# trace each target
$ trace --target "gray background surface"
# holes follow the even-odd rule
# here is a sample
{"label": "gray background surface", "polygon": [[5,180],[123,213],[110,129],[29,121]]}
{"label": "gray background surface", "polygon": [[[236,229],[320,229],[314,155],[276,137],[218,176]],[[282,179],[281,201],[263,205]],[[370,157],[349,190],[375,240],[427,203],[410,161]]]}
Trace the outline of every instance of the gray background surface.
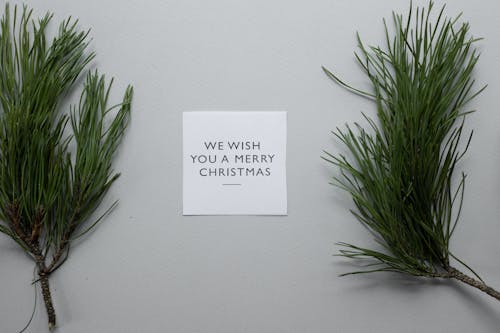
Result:
{"label": "gray background surface", "polygon": [[[270,0],[96,1],[39,1],[29,1],[38,14],[53,10],[56,23],[69,15],[78,17],[83,28],[92,28],[92,47],[99,54],[93,64],[116,79],[115,100],[129,82],[135,86],[132,122],[114,166],[124,174],[109,193],[107,204],[118,198],[121,204],[94,233],[75,245],[69,261],[51,277],[60,332],[373,332],[499,332],[500,304],[468,287],[453,283],[408,278],[392,273],[341,278],[337,276],[354,268],[349,262],[331,255],[337,252],[335,241],[347,241],[364,245],[372,243],[371,237],[347,211],[353,206],[345,194],[327,184],[334,171],[319,158],[323,148],[337,153],[340,148],[328,131],[347,122],[361,120],[361,110],[373,116],[373,105],[334,85],[319,68],[325,65],[359,87],[368,86],[353,58],[356,29],[370,45],[383,42],[382,17],[389,17],[393,9],[406,12],[408,1],[372,1],[322,0],[306,1]],[[181,121],[184,110],[288,110],[288,185],[289,217],[181,217],[182,200]],[[483,54],[475,72],[480,84],[489,83],[487,90],[470,106],[480,110],[468,118],[467,128],[476,130],[469,152],[460,166],[468,175],[463,215],[451,245],[453,251],[477,270],[492,285],[500,288],[500,173],[500,116],[498,98],[500,90],[499,1],[450,1],[447,12],[450,16],[462,11],[474,34],[486,38],[477,45]],[[25,324],[33,307],[32,264],[8,238],[0,236],[0,332],[18,332]],[[28,332],[46,332],[46,313],[39,296],[35,319]]]}

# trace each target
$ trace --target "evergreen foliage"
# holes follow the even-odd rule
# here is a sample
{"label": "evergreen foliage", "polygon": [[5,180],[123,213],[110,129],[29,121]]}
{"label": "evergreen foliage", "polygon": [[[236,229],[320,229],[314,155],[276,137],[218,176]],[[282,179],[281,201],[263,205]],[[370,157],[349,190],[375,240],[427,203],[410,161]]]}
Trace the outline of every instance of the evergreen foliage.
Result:
{"label": "evergreen foliage", "polygon": [[67,260],[70,247],[73,240],[93,227],[97,223],[90,220],[112,183],[120,176],[112,170],[112,158],[121,140],[129,119],[132,91],[130,86],[126,89],[122,103],[113,107],[108,107],[108,98],[111,87],[97,71],[87,74],[79,104],[65,113],[61,108],[61,101],[79,79],[86,66],[94,57],[93,52],[88,52],[88,32],[78,31],[77,21],[70,18],[61,23],[55,37],[49,42],[45,33],[53,15],[47,14],[39,20],[32,19],[32,11],[25,7],[19,13],[16,5],[12,15],[8,3],[0,25],[0,231],[14,240],[35,262],[48,315],[49,327],[55,327],[55,313],[51,298],[48,277]]}
{"label": "evergreen foliage", "polygon": [[450,241],[459,218],[463,200],[466,175],[462,173],[457,185],[455,176],[457,165],[466,152],[472,133],[463,140],[464,120],[471,111],[465,106],[485,88],[474,90],[473,71],[479,57],[474,45],[477,40],[469,35],[469,23],[459,23],[459,17],[447,18],[444,14],[444,5],[433,22],[431,12],[434,3],[430,2],[427,8],[410,8],[408,15],[393,14],[394,30],[389,29],[384,20],[386,41],[384,46],[365,47],[358,35],[359,53],[355,56],[371,83],[373,90],[368,92],[357,89],[345,83],[324,67],[326,74],[342,86],[375,102],[378,122],[365,116],[369,129],[358,124],[337,130],[333,133],[346,147],[351,156],[336,155],[325,152],[324,159],[340,169],[340,175],[332,182],[349,193],[355,204],[354,216],[373,233],[382,250],[366,248],[342,242],[341,255],[350,258],[365,258],[373,261],[369,269],[347,274],[387,271],[406,273],[416,276],[454,278],[478,288],[499,299],[500,294],[489,287],[471,270],[478,280],[468,277],[449,264],[452,258],[470,269],[450,251]]}

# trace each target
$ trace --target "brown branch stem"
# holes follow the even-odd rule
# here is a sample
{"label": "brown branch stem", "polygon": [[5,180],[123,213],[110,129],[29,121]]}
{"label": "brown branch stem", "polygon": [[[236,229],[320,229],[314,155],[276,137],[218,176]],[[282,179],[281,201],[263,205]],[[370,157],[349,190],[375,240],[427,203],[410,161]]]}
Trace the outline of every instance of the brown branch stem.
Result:
{"label": "brown branch stem", "polygon": [[69,231],[61,242],[60,245],[54,255],[51,262],[47,268],[46,267],[46,272],[50,274],[56,267],[64,252],[64,251],[68,245],[69,241],[69,236],[70,234]]}
{"label": "brown branch stem", "polygon": [[475,279],[465,274],[453,267],[449,266],[447,270],[446,278],[452,278],[469,285],[483,292],[500,301],[500,292],[491,287],[487,285],[483,282]]}
{"label": "brown branch stem", "polygon": [[70,241],[70,238],[76,227],[76,222],[78,219],[80,208],[80,203],[77,203],[77,207],[69,220],[69,228],[62,239],[58,248],[55,252],[53,258],[46,271],[50,274],[55,269],[68,245]]}
{"label": "brown branch stem", "polygon": [[32,249],[38,269],[39,280],[42,294],[47,313],[48,319],[48,326],[50,330],[54,329],[56,325],[56,317],[55,310],[53,304],[52,297],[50,289],[49,280],[50,273],[47,269],[45,261],[45,257],[37,244],[33,242]]}
{"label": "brown branch stem", "polygon": [[56,321],[56,316],[52,300],[49,283],[49,275],[42,271],[43,272],[39,272],[41,289],[48,317],[48,326],[51,331],[54,327],[55,329]]}

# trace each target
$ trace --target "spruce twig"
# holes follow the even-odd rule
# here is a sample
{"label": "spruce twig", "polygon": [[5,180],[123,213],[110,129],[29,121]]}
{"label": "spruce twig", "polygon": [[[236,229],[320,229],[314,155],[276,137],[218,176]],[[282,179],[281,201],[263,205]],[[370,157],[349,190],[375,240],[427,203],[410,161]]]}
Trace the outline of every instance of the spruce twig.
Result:
{"label": "spruce twig", "polygon": [[71,242],[77,233],[84,233],[96,225],[90,219],[110,187],[119,175],[112,170],[112,158],[120,142],[129,119],[132,96],[132,86],[127,88],[121,103],[113,107],[108,107],[108,99],[111,87],[97,71],[88,73],[84,85],[79,104],[70,108],[69,112],[62,112],[60,105],[61,99],[70,91],[88,63],[94,58],[94,54],[87,51],[89,33],[77,30],[78,21],[70,18],[61,23],[57,34],[51,41],[47,42],[46,29],[53,17],[50,13],[38,20],[32,19],[32,11],[25,6],[19,13],[16,5],[12,16],[7,3],[0,25],[0,231],[11,238],[34,260],[48,317],[49,329],[56,326],[56,316],[49,285],[50,275],[67,260]]}
{"label": "spruce twig", "polygon": [[[485,284],[473,270],[450,251],[450,241],[459,218],[463,201],[466,175],[462,173],[457,186],[454,181],[455,169],[468,148],[473,133],[466,137],[465,146],[462,138],[465,118],[472,110],[465,109],[467,103],[476,97],[484,88],[474,90],[473,70],[480,56],[473,45],[478,39],[469,36],[469,23],[458,23],[459,17],[447,18],[444,14],[444,5],[433,22],[431,16],[433,5],[431,1],[427,8],[410,8],[408,16],[393,13],[394,31],[390,31],[384,19],[386,42],[384,47],[364,45],[358,35],[359,51],[356,58],[372,85],[372,91],[367,92],[351,87],[324,67],[325,73],[340,85],[375,102],[378,122],[364,116],[369,125],[368,130],[358,124],[334,131],[334,135],[346,146],[351,156],[336,155],[325,152],[324,159],[340,169],[340,175],[334,178],[333,183],[349,193],[355,204],[354,216],[373,233],[384,250],[375,250],[340,242],[340,255],[348,258],[373,260],[371,269],[348,273],[343,275],[373,272],[397,272],[433,278],[455,279],[478,289],[499,300],[499,293]],[[450,259],[454,259],[468,269],[477,279],[468,276],[451,266]]]}

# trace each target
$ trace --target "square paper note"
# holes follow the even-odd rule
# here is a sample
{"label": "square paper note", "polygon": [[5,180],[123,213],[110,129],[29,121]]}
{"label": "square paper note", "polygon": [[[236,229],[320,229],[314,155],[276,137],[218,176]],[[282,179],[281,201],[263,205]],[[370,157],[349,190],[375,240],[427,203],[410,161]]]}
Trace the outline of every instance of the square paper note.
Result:
{"label": "square paper note", "polygon": [[183,117],[183,215],[287,215],[286,168],[286,112],[184,112]]}

